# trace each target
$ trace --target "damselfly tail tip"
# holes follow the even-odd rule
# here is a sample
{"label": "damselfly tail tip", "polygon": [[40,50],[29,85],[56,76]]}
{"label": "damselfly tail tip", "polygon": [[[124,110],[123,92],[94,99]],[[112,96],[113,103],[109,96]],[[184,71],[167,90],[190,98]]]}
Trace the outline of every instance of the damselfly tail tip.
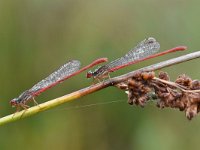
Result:
{"label": "damselfly tail tip", "polygon": [[176,47],[175,47],[169,50],[170,51],[172,52],[181,51],[187,50],[187,47],[185,46],[178,46]]}
{"label": "damselfly tail tip", "polygon": [[108,58],[99,58],[94,61],[96,64],[97,64],[105,62],[109,61],[108,60]]}
{"label": "damselfly tail tip", "polygon": [[176,48],[180,50],[180,51],[187,50],[187,46],[179,46]]}

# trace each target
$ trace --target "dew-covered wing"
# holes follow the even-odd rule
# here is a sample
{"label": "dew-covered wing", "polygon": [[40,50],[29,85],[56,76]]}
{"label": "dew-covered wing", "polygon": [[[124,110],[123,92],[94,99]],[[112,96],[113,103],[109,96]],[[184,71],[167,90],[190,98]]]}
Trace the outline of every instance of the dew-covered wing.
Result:
{"label": "dew-covered wing", "polygon": [[151,37],[142,41],[136,46],[132,49],[126,54],[122,57],[110,62],[110,63],[105,65],[106,68],[111,69],[112,69],[116,67],[121,66],[130,62],[132,62],[146,57],[155,53],[159,51],[160,47],[160,45],[156,40],[156,39]]}
{"label": "dew-covered wing", "polygon": [[58,83],[59,83],[70,77],[70,75],[71,75],[75,72],[79,70],[80,66],[80,61],[76,60],[72,60],[68,62],[62,66],[57,70],[44,79],[33,86],[29,91],[36,95],[37,95],[43,91],[44,91],[49,88],[57,84]]}

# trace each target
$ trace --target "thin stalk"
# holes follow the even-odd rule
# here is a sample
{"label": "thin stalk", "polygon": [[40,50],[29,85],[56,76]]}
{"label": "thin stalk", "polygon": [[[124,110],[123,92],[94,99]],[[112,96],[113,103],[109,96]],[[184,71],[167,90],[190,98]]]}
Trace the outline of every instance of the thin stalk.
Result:
{"label": "thin stalk", "polygon": [[130,78],[139,72],[148,71],[154,71],[163,68],[167,67],[180,63],[185,62],[190,60],[195,59],[200,57],[200,51],[198,51],[193,53],[192,53],[175,58],[168,60],[149,66],[130,72],[126,74],[109,79],[105,81],[79,90],[63,96],[58,98],[53,99],[46,102],[22,111],[0,118],[0,125],[1,125],[18,120],[24,118],[31,116],[40,112],[44,111],[62,104],[67,102],[72,101],[79,98],[84,96],[98,91],[107,87],[112,86],[128,79],[129,78]]}

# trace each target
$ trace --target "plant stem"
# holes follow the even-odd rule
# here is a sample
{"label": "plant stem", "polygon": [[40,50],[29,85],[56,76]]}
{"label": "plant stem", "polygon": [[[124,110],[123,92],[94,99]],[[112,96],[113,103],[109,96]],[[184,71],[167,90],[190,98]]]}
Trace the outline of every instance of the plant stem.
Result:
{"label": "plant stem", "polygon": [[198,51],[193,53],[192,53],[175,58],[165,61],[149,66],[130,72],[126,74],[109,79],[105,81],[79,90],[66,95],[46,102],[22,111],[0,118],[0,125],[1,125],[18,120],[24,118],[31,116],[40,112],[44,111],[62,104],[79,98],[89,94],[100,90],[109,86],[112,86],[116,84],[126,80],[129,78],[130,78],[139,72],[152,71],[167,67],[180,63],[194,59],[199,58],[200,56],[200,51]]}

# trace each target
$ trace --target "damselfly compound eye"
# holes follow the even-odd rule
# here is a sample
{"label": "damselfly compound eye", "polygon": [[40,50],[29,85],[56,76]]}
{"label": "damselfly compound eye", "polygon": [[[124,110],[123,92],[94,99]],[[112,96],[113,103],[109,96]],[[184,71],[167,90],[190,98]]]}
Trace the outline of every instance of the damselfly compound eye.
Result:
{"label": "damselfly compound eye", "polygon": [[86,75],[87,78],[91,78],[93,76],[93,72],[92,71],[88,71]]}

